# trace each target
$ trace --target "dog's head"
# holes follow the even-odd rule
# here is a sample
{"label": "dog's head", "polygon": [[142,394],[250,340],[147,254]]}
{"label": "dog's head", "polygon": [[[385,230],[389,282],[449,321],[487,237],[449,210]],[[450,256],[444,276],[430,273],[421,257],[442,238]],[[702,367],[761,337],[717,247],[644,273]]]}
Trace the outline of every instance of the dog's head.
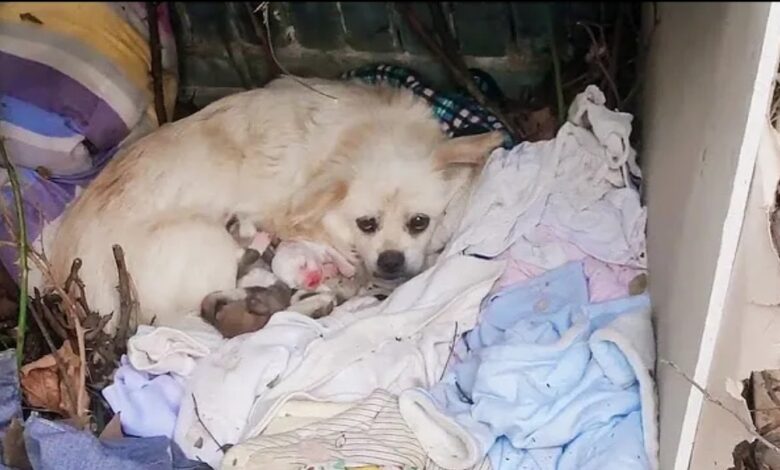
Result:
{"label": "dog's head", "polygon": [[357,152],[359,158],[351,158],[349,178],[341,180],[337,201],[324,216],[323,225],[330,238],[357,254],[373,277],[385,280],[399,282],[414,276],[426,268],[426,260],[432,252],[442,248],[434,237],[442,222],[448,204],[462,191],[467,191],[474,177],[482,167],[490,151],[502,144],[502,136],[497,133],[492,133],[448,139],[434,138],[419,129],[396,129],[391,132],[370,132],[370,138],[361,139],[350,151]]}
{"label": "dog's head", "polygon": [[439,123],[427,105],[409,93],[380,88],[358,88],[354,90],[356,98],[341,98],[345,106],[328,121],[338,123],[332,138],[317,148],[328,155],[310,178],[306,190],[293,209],[292,225],[307,236],[328,241],[341,251],[360,259],[368,272],[376,278],[399,281],[412,277],[427,268],[426,261],[436,251],[444,247],[448,237],[443,235],[442,221],[449,203],[468,191],[491,151],[502,144],[502,134],[495,132],[449,139],[442,133]]}

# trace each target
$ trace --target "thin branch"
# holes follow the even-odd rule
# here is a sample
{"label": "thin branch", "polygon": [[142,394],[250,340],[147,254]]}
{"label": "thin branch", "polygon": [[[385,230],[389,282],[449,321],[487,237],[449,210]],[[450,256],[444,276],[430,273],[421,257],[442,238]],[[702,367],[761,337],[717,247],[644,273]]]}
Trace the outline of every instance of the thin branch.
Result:
{"label": "thin branch", "polygon": [[[28,249],[26,223],[20,185],[17,172],[6,151],[3,139],[0,138],[0,157],[9,177],[13,195],[17,218],[18,232],[17,240],[20,275],[19,287],[20,291],[19,298],[17,330],[17,363],[21,365],[24,353],[24,347],[27,325],[28,289],[28,268],[27,259]],[[13,231],[11,226],[8,224],[9,232]]]}
{"label": "thin branch", "polygon": [[270,17],[269,12],[270,6],[270,2],[261,2],[259,6],[253,11],[256,12],[262,10],[266,33],[266,37],[268,45],[268,51],[272,59],[280,70],[285,74],[304,87],[314,92],[331,99],[337,102],[338,98],[315,88],[315,87],[289,72],[282,66],[275,53],[273,45],[270,24]]}
{"label": "thin branch", "polygon": [[228,450],[234,445],[228,444],[222,445],[211,432],[202,419],[200,413],[198,405],[194,393],[191,395],[193,402],[193,406],[195,415],[199,423],[204,429],[209,436],[218,447],[220,451],[224,453]]}
{"label": "thin branch", "polygon": [[453,337],[449,353],[443,368],[442,373],[439,379],[440,382],[443,378],[453,354],[458,335],[458,330],[459,326],[458,322],[455,322],[455,325]]}
{"label": "thin branch", "polygon": [[450,31],[441,2],[429,2],[429,8],[434,29],[444,49],[451,57],[458,55],[459,48],[455,40]]}
{"label": "thin branch", "polygon": [[[612,50],[608,57],[608,77],[616,84],[619,71],[618,64],[623,40],[624,18],[626,15],[625,8],[625,4],[621,2],[618,6],[617,18],[615,23],[612,41]],[[614,101],[607,97],[607,108],[615,108],[620,106],[620,100]],[[608,78],[604,77],[601,84],[603,89]],[[602,39],[606,47],[607,43],[602,29]]]}
{"label": "thin branch", "polygon": [[610,87],[610,90],[614,96],[616,104],[620,103],[621,99],[616,85],[600,58],[598,53],[599,43],[589,26],[585,22],[579,21],[575,24],[584,28],[590,37],[592,44],[597,47],[597,52],[594,58],[596,63]]}
{"label": "thin branch", "polygon": [[167,116],[165,108],[163,80],[162,61],[158,17],[157,6],[157,2],[146,2],[147,19],[149,31],[151,59],[151,73],[153,84],[155,109],[159,127],[167,122]]}
{"label": "thin branch", "polygon": [[714,397],[702,386],[697,383],[691,378],[674,363],[665,359],[659,358],[658,361],[670,367],[679,375],[702,394],[706,400],[712,403],[737,419],[747,432],[773,451],[780,455],[780,449],[774,444],[756,431],[754,424],[725,405],[722,401]]}
{"label": "thin branch", "polygon": [[86,349],[84,341],[84,331],[82,327],[78,312],[80,304],[78,304],[71,299],[70,295],[59,286],[44,258],[31,247],[28,254],[33,262],[47,279],[55,292],[60,295],[66,307],[67,312],[71,318],[75,330],[80,360],[81,364],[80,369],[79,385],[77,399],[77,411],[79,417],[83,416],[85,410],[83,399],[86,395],[86,376],[87,370],[86,353]]}
{"label": "thin branch", "polygon": [[249,2],[243,2],[248,12],[256,36],[258,37],[265,52],[266,60],[272,79],[282,74],[282,70],[273,58],[273,53],[268,38],[270,31],[266,31],[265,26],[259,21],[255,15],[255,12]]}
{"label": "thin branch", "polygon": [[548,30],[555,81],[558,120],[560,125],[564,123],[567,117],[565,107],[565,102],[563,92],[560,58],[558,54],[554,23],[553,19],[552,6],[548,4],[546,19],[547,17]]}
{"label": "thin branch", "polygon": [[[78,313],[78,308],[67,293],[57,284],[48,264],[41,254],[36,251],[34,247],[25,243],[25,261],[29,257],[51,284],[53,288],[61,297],[74,323],[76,334],[80,360],[80,373],[78,393],[76,400],[76,412],[78,417],[83,417],[86,410],[83,400],[86,395],[86,375],[87,371],[86,352],[86,348],[84,342],[84,332],[81,326]],[[0,214],[7,226],[11,226],[10,215],[5,204],[0,204]],[[22,298],[27,299],[26,290]],[[21,240],[17,239],[16,241],[21,244]],[[5,152],[0,152],[4,156]]]}
{"label": "thin branch", "polygon": [[60,339],[67,340],[69,336],[64,325],[62,323],[53,313],[41,296],[38,288],[34,288],[34,298],[33,302],[40,306],[41,313],[46,321],[45,321],[54,331]]}
{"label": "thin branch", "polygon": [[70,288],[73,282],[78,282],[78,273],[82,265],[82,261],[80,258],[76,258],[72,263],[69,275],[64,284],[64,289],[66,292],[70,292]]}
{"label": "thin branch", "polygon": [[125,262],[123,250],[120,245],[113,245],[113,251],[118,273],[118,288],[120,300],[120,314],[115,341],[120,352],[124,352],[129,335],[129,329],[131,313],[133,309],[133,302],[130,289],[130,279]]}
{"label": "thin branch", "polygon": [[[78,290],[78,295],[75,301],[80,305],[81,309],[76,312],[84,314],[79,316],[80,321],[86,321],[86,316],[91,312],[86,297],[86,289],[85,285],[79,276],[79,272],[82,265],[82,261],[80,258],[76,258],[72,262],[68,278],[66,279],[65,286],[65,292],[70,294],[72,285],[74,282]],[[46,259],[42,257],[42,262],[48,264]]]}
{"label": "thin branch", "polygon": [[[483,107],[490,111],[504,126],[509,134],[516,139],[524,137],[517,129],[515,125],[506,117],[499,107],[488,99],[475,83],[465,64],[460,56],[453,53],[452,58],[431,36],[409,5],[404,3],[397,2],[394,7],[404,17],[411,28],[425,44],[434,56],[439,59],[459,84],[464,87],[475,100]],[[439,34],[443,36],[449,32],[440,30]]]}

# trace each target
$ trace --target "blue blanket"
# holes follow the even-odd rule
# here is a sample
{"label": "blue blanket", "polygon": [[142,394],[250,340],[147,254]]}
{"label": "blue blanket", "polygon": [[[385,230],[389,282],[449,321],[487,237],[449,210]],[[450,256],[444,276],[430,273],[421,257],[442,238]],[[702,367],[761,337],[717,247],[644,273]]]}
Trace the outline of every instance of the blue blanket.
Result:
{"label": "blue blanket", "polygon": [[[487,453],[495,470],[643,470],[652,468],[644,447],[641,387],[634,368],[620,347],[599,334],[619,323],[650,333],[648,342],[653,342],[649,326],[649,297],[646,294],[597,304],[590,304],[581,262],[572,262],[486,299],[480,324],[463,336],[456,347],[453,360],[442,381],[428,391],[418,389],[405,392],[400,397],[401,412],[438,465],[455,469],[479,462]],[[641,343],[648,335],[629,335]]]}

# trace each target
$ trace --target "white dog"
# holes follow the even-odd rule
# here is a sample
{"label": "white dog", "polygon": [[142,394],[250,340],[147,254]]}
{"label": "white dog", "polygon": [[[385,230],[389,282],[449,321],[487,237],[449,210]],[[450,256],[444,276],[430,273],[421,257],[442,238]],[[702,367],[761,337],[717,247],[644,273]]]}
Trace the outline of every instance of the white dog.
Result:
{"label": "white dog", "polygon": [[63,283],[75,256],[83,260],[82,274],[90,306],[104,315],[118,310],[117,275],[111,246],[121,244],[138,294],[142,323],[170,324],[187,312],[196,311],[207,293],[235,287],[238,262],[242,251],[224,226],[232,214],[238,213],[283,238],[305,238],[331,244],[352,262],[363,262],[367,271],[382,279],[406,279],[426,268],[426,256],[443,247],[448,235],[441,225],[445,209],[453,199],[468,193],[473,179],[489,153],[503,141],[498,133],[447,139],[427,104],[405,90],[326,80],[306,80],[315,91],[289,78],[280,78],[261,89],[236,94],[216,101],[194,115],[164,126],[122,150],[73,203],[64,215],[49,250],[56,280]]}

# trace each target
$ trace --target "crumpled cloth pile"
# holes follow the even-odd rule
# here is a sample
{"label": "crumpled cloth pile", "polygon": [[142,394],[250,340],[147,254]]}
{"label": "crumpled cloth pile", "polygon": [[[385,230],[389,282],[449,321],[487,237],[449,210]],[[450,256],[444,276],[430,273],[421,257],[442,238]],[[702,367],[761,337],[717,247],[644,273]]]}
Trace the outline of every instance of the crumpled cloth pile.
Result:
{"label": "crumpled cloth pile", "polygon": [[[555,139],[496,150],[489,158],[451,242],[433,267],[404,284],[384,301],[359,296],[336,308],[330,316],[316,320],[292,311],[276,313],[262,330],[225,340],[192,323],[177,329],[147,329],[129,344],[128,365],[157,375],[174,374],[183,377],[183,392],[172,436],[187,456],[219,468],[242,469],[293,468],[297,465],[343,465],[347,468],[371,465],[424,466],[421,468],[563,470],[585,468],[655,470],[657,466],[656,404],[651,374],[655,349],[646,284],[645,211],[633,182],[641,178],[629,140],[632,116],[604,109],[604,95],[594,86],[579,94]],[[398,424],[390,433],[381,423]]]}

